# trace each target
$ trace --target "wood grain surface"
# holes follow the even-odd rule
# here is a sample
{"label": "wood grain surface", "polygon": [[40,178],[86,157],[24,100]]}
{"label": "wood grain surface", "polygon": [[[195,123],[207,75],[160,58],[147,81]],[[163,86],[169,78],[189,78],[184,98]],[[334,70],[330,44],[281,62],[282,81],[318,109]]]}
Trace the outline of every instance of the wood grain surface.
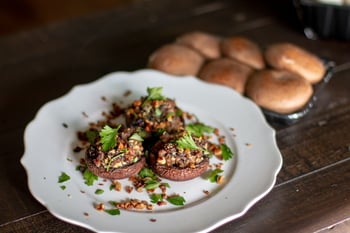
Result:
{"label": "wood grain surface", "polygon": [[67,21],[0,38],[0,123],[1,158],[0,169],[0,232],[58,232],[62,233],[75,232],[90,232],[83,228],[66,223],[56,218],[30,194],[27,184],[27,177],[24,169],[19,162],[24,152],[23,135],[25,127],[34,117],[37,111],[43,104],[64,94],[75,85],[92,81],[110,72],[139,70],[146,67],[148,57],[155,49],[174,40],[178,35],[193,30],[202,30],[222,36],[241,35],[249,37],[265,47],[274,42],[287,41],[306,48],[320,57],[336,62],[332,79],[323,90],[311,112],[297,123],[286,125],[270,122],[276,130],[276,139],[284,160],[282,169],[278,175],[276,184],[272,191],[249,210],[245,215],[214,230],[212,232],[273,233],[315,232],[328,233],[349,232],[350,200],[350,43],[345,41],[330,40],[310,40],[305,37],[297,20],[292,4],[288,1],[272,1],[268,4],[253,0],[254,8],[247,1],[209,0],[188,0],[184,1],[158,0],[142,1],[120,9],[113,9]]}

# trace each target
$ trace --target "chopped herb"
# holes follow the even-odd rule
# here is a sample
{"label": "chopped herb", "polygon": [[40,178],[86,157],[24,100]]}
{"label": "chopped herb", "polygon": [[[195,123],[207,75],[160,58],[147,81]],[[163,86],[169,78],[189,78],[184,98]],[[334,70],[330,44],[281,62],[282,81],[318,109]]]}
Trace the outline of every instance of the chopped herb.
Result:
{"label": "chopped herb", "polygon": [[163,200],[163,198],[162,194],[158,194],[154,193],[150,195],[151,203],[158,203],[158,202]]}
{"label": "chopped herb", "polygon": [[233,153],[229,147],[225,144],[221,144],[220,147],[220,148],[222,152],[222,158],[226,161],[232,158],[233,157]]}
{"label": "chopped herb", "polygon": [[106,167],[106,171],[108,172],[113,161],[122,156],[129,150],[125,149],[123,150],[122,150],[108,161],[108,163]]}
{"label": "chopped herb", "polygon": [[87,166],[80,164],[76,166],[76,170],[79,171],[83,171],[87,168],[85,167]]}
{"label": "chopped herb", "polygon": [[120,215],[120,210],[118,209],[105,209],[104,211],[109,214],[115,216],[116,215]]}
{"label": "chopped herb", "polygon": [[63,190],[67,189],[66,188],[66,187],[67,186],[63,185],[59,187]]}
{"label": "chopped herb", "polygon": [[174,112],[170,112],[166,115],[166,119],[169,120],[170,117],[170,119],[176,114]]}
{"label": "chopped herb", "polygon": [[219,174],[223,172],[223,170],[222,169],[218,169],[218,168],[214,170],[210,172],[210,173],[207,178],[210,182],[215,183],[216,183],[218,178]]}
{"label": "chopped herb", "polygon": [[66,172],[61,172],[61,174],[58,179],[58,183],[62,183],[67,181],[70,180],[70,176],[65,173]]}
{"label": "chopped herb", "polygon": [[113,201],[109,201],[108,203],[113,206],[116,206],[118,203],[119,202]]}
{"label": "chopped herb", "polygon": [[95,192],[95,194],[99,195],[105,192],[103,191],[105,190],[99,189],[97,189]]}
{"label": "chopped herb", "polygon": [[169,183],[162,183],[162,186],[163,184],[166,188],[170,188],[170,187]]}
{"label": "chopped herb", "polygon": [[179,148],[186,149],[190,149],[192,150],[199,149],[199,148],[195,143],[191,135],[189,134],[187,134],[177,140],[176,141],[177,144]]}
{"label": "chopped herb", "polygon": [[137,130],[136,130],[138,135],[143,139],[144,138],[147,136],[147,132],[141,128],[137,128]]}
{"label": "chopped herb", "polygon": [[175,116],[181,117],[183,113],[184,112],[180,109],[177,109],[175,113],[177,115]]}
{"label": "chopped herb", "polygon": [[149,88],[148,86],[147,91],[148,95],[144,100],[142,104],[142,108],[143,107],[150,101],[155,100],[163,100],[167,99],[162,95],[162,87],[157,87]]}
{"label": "chopped herb", "polygon": [[153,179],[157,179],[157,177],[151,169],[147,168],[142,168],[138,174],[142,179],[148,177],[152,178]]}
{"label": "chopped herb", "polygon": [[147,88],[147,91],[148,95],[146,100],[164,100],[165,98],[162,94],[162,89],[164,88],[160,87],[154,87],[152,88]]}
{"label": "chopped herb", "polygon": [[143,142],[143,139],[140,134],[136,133],[133,133],[129,138],[129,140],[134,140],[138,141]]}
{"label": "chopped herb", "polygon": [[111,191],[115,189],[115,184],[111,184],[109,187],[110,192]]}
{"label": "chopped herb", "polygon": [[158,108],[156,108],[155,111],[155,116],[157,117],[161,117],[162,113],[162,111]]}
{"label": "chopped herb", "polygon": [[202,123],[198,122],[197,123],[193,123],[186,125],[186,130],[189,134],[193,134],[198,137],[203,136],[204,133],[212,133],[214,132],[214,128],[211,127]]}
{"label": "chopped herb", "polygon": [[87,132],[86,130],[86,134],[85,132],[88,141],[91,145],[92,144],[94,143],[97,136],[98,136],[98,132],[94,130],[88,130]]}
{"label": "chopped herb", "polygon": [[98,180],[98,176],[94,174],[90,171],[87,169],[86,169],[83,174],[84,180],[85,180],[85,184],[89,186],[92,186],[94,181]]}
{"label": "chopped herb", "polygon": [[145,183],[144,189],[145,188],[147,190],[158,188],[160,184],[158,181],[154,180],[147,180]]}
{"label": "chopped herb", "polygon": [[184,198],[184,197],[176,195],[172,196],[167,197],[166,201],[167,200],[170,203],[174,205],[180,206],[184,205],[185,201],[186,202]]}
{"label": "chopped herb", "polygon": [[116,146],[117,141],[116,139],[119,128],[120,130],[121,125],[118,125],[117,128],[111,128],[111,127],[107,125],[106,124],[102,130],[101,130],[99,134],[101,138],[103,152],[104,150],[105,152],[111,149]]}

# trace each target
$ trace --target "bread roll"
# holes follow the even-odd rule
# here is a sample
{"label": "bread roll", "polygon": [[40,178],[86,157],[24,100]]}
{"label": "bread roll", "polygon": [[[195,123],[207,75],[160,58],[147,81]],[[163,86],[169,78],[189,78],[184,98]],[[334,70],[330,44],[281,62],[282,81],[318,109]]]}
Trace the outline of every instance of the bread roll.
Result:
{"label": "bread roll", "polygon": [[246,38],[236,36],[238,37],[232,37],[224,39],[221,44],[221,49],[224,56],[234,59],[255,69],[261,69],[265,67],[265,63],[264,61],[263,54],[259,46],[254,42]]}
{"label": "bread roll", "polygon": [[279,69],[285,69],[289,71],[297,74],[301,76],[313,84],[317,83],[322,79],[325,74],[325,68],[321,60],[313,54],[297,46],[290,43],[277,43],[279,44],[274,44],[268,47],[265,52],[265,57],[268,64],[273,67]]}
{"label": "bread roll", "polygon": [[254,101],[258,105],[266,109],[276,112],[285,114],[286,113],[291,113],[302,108],[308,101],[311,97],[313,93],[312,85],[310,83],[300,76],[285,70],[281,70],[265,69],[257,72],[251,75],[246,85],[246,95]]}
{"label": "bread roll", "polygon": [[158,70],[171,74],[180,76],[185,75],[189,75],[196,76],[200,68],[204,61],[204,58],[200,54],[184,45],[176,44],[169,44],[165,45],[157,50],[150,56],[148,64],[149,67]]}
{"label": "bread roll", "polygon": [[217,37],[208,33],[203,32],[199,31],[195,31],[193,32],[187,33],[183,35],[182,35],[176,39],[176,43],[182,44],[187,46],[197,51],[205,57],[205,58],[210,59],[214,59],[219,58],[221,54],[220,51],[220,39]]}
{"label": "bread roll", "polygon": [[244,92],[246,81],[253,70],[249,67],[245,65],[228,58],[222,58],[220,59],[214,60],[206,64],[200,71],[198,76],[202,79],[209,82],[218,84],[225,85],[234,89],[241,94]]}

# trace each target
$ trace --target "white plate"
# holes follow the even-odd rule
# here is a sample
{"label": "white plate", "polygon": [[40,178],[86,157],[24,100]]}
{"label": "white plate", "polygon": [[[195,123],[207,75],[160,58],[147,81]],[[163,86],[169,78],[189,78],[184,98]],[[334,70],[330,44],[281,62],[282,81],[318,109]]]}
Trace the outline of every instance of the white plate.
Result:
{"label": "white plate", "polygon": [[[27,172],[29,188],[34,197],[41,203],[55,216],[65,221],[99,232],[141,232],[148,233],[169,232],[207,232],[244,214],[254,204],[268,193],[272,188],[282,164],[282,158],[275,141],[275,131],[267,124],[261,111],[253,102],[241,96],[231,89],[222,86],[205,83],[193,77],[176,77],[150,70],[143,70],[132,73],[124,72],[112,73],[92,83],[77,86],[65,95],[44,105],[38,112],[33,121],[28,124],[24,134],[25,152],[21,161]],[[163,95],[175,99],[178,105],[185,111],[196,114],[202,122],[220,129],[221,134],[225,135],[227,143],[235,154],[234,158],[225,163],[224,168],[225,184],[219,185],[200,178],[184,182],[170,182],[169,194],[179,194],[187,200],[183,207],[168,205],[156,208],[152,211],[122,211],[117,217],[95,210],[94,204],[113,200],[117,201],[130,197],[149,200],[149,196],[145,193],[133,192],[129,195],[124,191],[118,192],[109,190],[110,183],[101,179],[92,186],[85,185],[82,174],[75,169],[83,152],[73,153],[73,148],[77,145],[76,132],[87,128],[88,123],[101,118],[101,112],[109,109],[111,103],[128,104],[133,100],[147,94],[146,87],[163,86]],[[61,172],[67,173],[72,179],[62,184],[57,183]],[[97,188],[103,189],[104,193],[100,195],[94,194]],[[132,92],[128,97],[124,95],[127,90]],[[127,180],[122,180],[123,185],[129,184]],[[60,185],[65,185],[67,189],[61,190]],[[204,194],[204,190],[210,191],[210,195]]]}

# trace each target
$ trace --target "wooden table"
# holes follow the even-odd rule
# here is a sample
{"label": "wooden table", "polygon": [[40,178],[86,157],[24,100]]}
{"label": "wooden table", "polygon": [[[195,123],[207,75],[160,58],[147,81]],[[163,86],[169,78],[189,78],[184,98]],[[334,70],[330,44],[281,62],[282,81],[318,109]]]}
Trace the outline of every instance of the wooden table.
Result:
{"label": "wooden table", "polygon": [[271,124],[276,130],[277,142],[284,159],[283,167],[278,175],[276,184],[271,192],[254,206],[242,217],[217,228],[212,232],[242,232],[246,233],[281,232],[350,232],[350,43],[333,40],[308,40],[303,34],[290,2],[279,1],[263,4],[259,2],[194,0],[179,1],[163,0],[137,1],[124,9],[118,9],[57,24],[31,31],[22,32],[11,36],[0,38],[0,122],[1,156],[0,171],[0,232],[88,232],[88,230],[66,223],[54,217],[40,204],[33,198],[28,189],[26,172],[19,162],[24,152],[23,135],[25,127],[43,104],[66,93],[72,86],[93,81],[107,73],[115,71],[131,71],[145,68],[149,54],[160,46],[171,41],[182,33],[194,30],[201,30],[224,36],[239,35],[248,36],[263,46],[274,42],[287,41],[300,45],[320,56],[336,62],[334,75],[310,113],[300,121],[291,125]]}

